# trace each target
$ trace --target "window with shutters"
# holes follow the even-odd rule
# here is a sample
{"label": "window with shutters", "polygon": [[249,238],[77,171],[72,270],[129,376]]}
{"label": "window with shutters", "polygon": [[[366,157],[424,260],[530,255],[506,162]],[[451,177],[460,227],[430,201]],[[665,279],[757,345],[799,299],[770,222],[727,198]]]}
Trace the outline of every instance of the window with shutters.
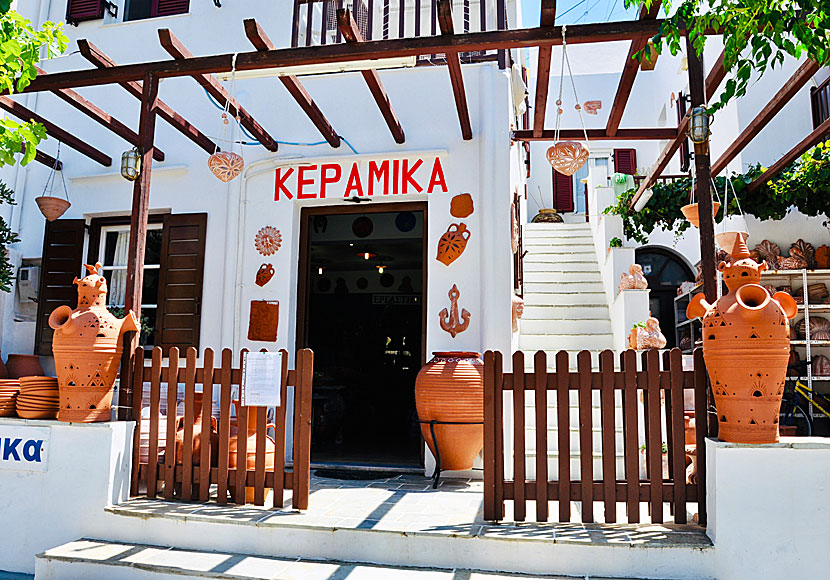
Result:
{"label": "window with shutters", "polygon": [[102,19],[104,15],[105,0],[67,0],[67,6],[66,19],[69,24],[76,24],[83,21]]}
{"label": "window with shutters", "polygon": [[625,149],[614,149],[613,154],[615,174],[616,173],[631,175],[635,175],[637,170],[636,155],[636,150],[632,148],[627,148]]}
{"label": "window with shutters", "polygon": [[124,13],[124,20],[129,21],[188,13],[190,0],[127,0]]}

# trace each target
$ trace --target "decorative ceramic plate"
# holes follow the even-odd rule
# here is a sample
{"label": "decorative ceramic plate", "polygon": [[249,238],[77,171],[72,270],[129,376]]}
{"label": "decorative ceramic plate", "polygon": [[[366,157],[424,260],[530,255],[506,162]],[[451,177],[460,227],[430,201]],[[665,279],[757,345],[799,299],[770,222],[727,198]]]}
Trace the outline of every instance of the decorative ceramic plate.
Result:
{"label": "decorative ceramic plate", "polygon": [[265,226],[258,231],[255,240],[255,246],[259,253],[265,256],[273,255],[281,247],[281,235],[278,229],[271,226]]}

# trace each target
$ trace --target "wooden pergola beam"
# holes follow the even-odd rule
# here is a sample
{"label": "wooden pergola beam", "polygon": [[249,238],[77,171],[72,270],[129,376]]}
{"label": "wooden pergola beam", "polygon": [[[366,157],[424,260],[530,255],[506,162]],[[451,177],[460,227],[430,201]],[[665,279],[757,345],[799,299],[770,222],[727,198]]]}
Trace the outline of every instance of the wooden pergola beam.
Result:
{"label": "wooden pergola beam", "polygon": [[[138,146],[138,135],[130,128],[108,113],[92,103],[75,91],[71,89],[58,89],[51,92],[56,96],[126,141],[134,146]],[[165,155],[161,149],[154,148],[154,159],[157,161],[164,161]],[[36,67],[39,75],[47,73],[41,69]]]}
{"label": "wooden pergola beam", "polygon": [[[538,139],[543,136],[549,87],[550,72],[552,53],[552,45],[538,48],[536,87],[533,132],[533,137]],[[543,27],[551,27],[555,24],[556,0],[542,0],[540,24]]]}
{"label": "wooden pergola beam", "polygon": [[[657,140],[676,139],[678,132],[673,128],[628,128],[620,129],[613,135],[608,134],[605,129],[587,129],[588,140],[592,141],[611,140]],[[554,141],[556,136],[554,130],[545,130],[538,137],[535,131],[529,130],[512,131],[511,137],[515,141]],[[562,129],[559,135],[559,139],[584,139],[583,129]]]}
{"label": "wooden pergola beam", "polygon": [[815,129],[806,137],[763,173],[748,185],[748,191],[753,191],[772,179],[804,153],[824,139],[830,132],[830,119],[827,119]]}
{"label": "wooden pergola beam", "polygon": [[[61,171],[63,167],[63,163],[50,155],[37,149],[34,160],[50,168],[54,168],[59,171]],[[26,149],[25,142],[21,148],[21,153],[25,153]]]}
{"label": "wooden pergola beam", "polygon": [[[405,136],[402,126],[393,109],[389,98],[381,82],[377,70],[365,70],[361,73],[371,92],[391,132],[396,143],[401,144],[405,143]],[[363,45],[372,43],[365,43],[361,33],[348,9],[338,9],[337,14],[338,28],[347,44],[341,46],[358,49]]]}
{"label": "wooden pergola beam", "polygon": [[[279,79],[321,134],[332,147],[336,148],[340,146],[342,140],[295,75],[289,76],[280,76]],[[245,19],[244,24],[247,37],[257,50],[261,51],[276,50],[275,46],[255,19]]]}
{"label": "wooden pergola beam", "polygon": [[[217,145],[209,138],[160,99],[157,100],[157,114],[168,123],[206,152],[212,155],[217,149]],[[81,54],[85,59],[100,69],[112,68],[118,66],[113,60],[92,43],[84,39],[79,39],[77,43]],[[141,100],[143,90],[141,81],[126,81],[118,83],[137,99]]]}
{"label": "wooden pergola beam", "polygon": [[[615,135],[618,130],[636,78],[641,64],[634,58],[637,53],[645,48],[648,43],[648,36],[645,35],[632,40],[624,66],[606,127],[606,132],[611,136]],[[649,10],[642,4],[639,14],[639,20],[655,20],[661,5],[659,2],[654,2]]]}
{"label": "wooden pergola beam", "polygon": [[[281,49],[272,51],[258,51],[236,54],[236,70],[240,71],[385,58],[412,57],[445,53],[449,51],[466,52],[503,50],[536,46],[551,46],[562,45],[561,26],[504,30],[386,40]],[[186,59],[166,60],[113,67],[105,72],[98,70],[84,70],[50,74],[36,78],[22,92],[48,91],[60,88],[73,88],[142,80],[145,74],[152,73],[161,78],[201,75],[227,72],[231,71],[234,54],[223,54]],[[654,36],[664,20],[632,21],[570,25],[567,29],[568,44],[598,43],[634,39],[644,35]],[[706,34],[719,34],[714,30],[708,30]]]}
{"label": "wooden pergola beam", "polygon": [[[255,120],[253,116],[232,97],[212,74],[203,74],[197,73],[190,75],[223,107],[228,106],[228,113],[234,117],[238,117],[240,124],[252,134],[254,138],[258,140],[260,144],[270,151],[274,152],[278,151],[278,142]],[[196,60],[193,55],[169,29],[160,29],[158,32],[161,45],[174,59],[181,61]]]}
{"label": "wooden pergola beam", "polygon": [[0,96],[0,108],[1,108],[14,116],[24,121],[33,121],[42,124],[46,130],[47,134],[100,164],[108,167],[112,165],[112,159],[103,152],[97,149],[34,112],[13,100],[7,96]]}
{"label": "wooden pergola beam", "polygon": [[[473,136],[460,59],[459,51],[447,51],[445,55],[448,68],[455,102],[461,128],[463,140],[471,140]],[[451,0],[437,0],[438,22],[442,36],[454,36],[454,30]]]}
{"label": "wooden pergola beam", "polygon": [[800,90],[820,68],[815,61],[808,59],[800,66],[792,76],[772,98],[712,166],[712,175],[717,175],[740,153]]}

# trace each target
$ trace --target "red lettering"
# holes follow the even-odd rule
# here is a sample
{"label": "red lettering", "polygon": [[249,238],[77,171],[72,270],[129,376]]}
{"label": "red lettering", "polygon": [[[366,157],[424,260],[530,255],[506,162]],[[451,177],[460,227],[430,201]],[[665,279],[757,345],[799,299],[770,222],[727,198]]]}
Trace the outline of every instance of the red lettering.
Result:
{"label": "red lettering", "polygon": [[402,182],[402,193],[405,194],[409,193],[409,185],[411,184],[418,193],[422,193],[423,189],[415,180],[413,175],[419,168],[422,164],[422,160],[419,159],[410,169],[409,166],[409,160],[405,159],[403,161],[401,180]]}
{"label": "red lettering", "polygon": [[384,185],[383,194],[387,195],[389,191],[389,161],[385,160],[379,165],[374,161],[369,161],[368,182],[368,195],[373,196],[375,181],[380,182],[382,176],[384,180]]}
{"label": "red lettering", "polygon": [[314,177],[306,179],[304,174],[308,171],[317,171],[318,165],[302,166],[298,168],[297,197],[297,199],[315,199],[318,195],[315,193],[308,193],[310,194],[303,193],[303,190],[306,185],[314,185]]}
{"label": "red lettering", "polygon": [[285,174],[286,175],[281,175],[281,170],[279,167],[276,171],[275,190],[275,201],[279,201],[280,197],[280,192],[281,190],[288,199],[293,199],[293,195],[291,193],[286,187],[285,183],[295,169],[289,168]]}
{"label": "red lettering", "polygon": [[393,195],[399,194],[399,174],[400,160],[394,160],[392,165],[393,169]]}
{"label": "red lettering", "polygon": [[436,185],[440,185],[443,192],[447,194],[448,190],[446,183],[442,166],[441,165],[440,158],[436,157],[427,190],[428,195],[432,193]]}
{"label": "red lettering", "polygon": [[[341,168],[339,164],[323,164],[321,167],[321,175],[320,198],[326,198],[326,189],[329,184],[333,184],[339,182],[341,178],[342,172]],[[333,170],[335,174],[331,177],[327,177],[327,171]]]}
{"label": "red lettering", "polygon": [[350,173],[344,197],[349,198],[352,191],[356,191],[356,195],[362,197],[364,194],[361,180],[358,168],[358,164],[354,163]]}

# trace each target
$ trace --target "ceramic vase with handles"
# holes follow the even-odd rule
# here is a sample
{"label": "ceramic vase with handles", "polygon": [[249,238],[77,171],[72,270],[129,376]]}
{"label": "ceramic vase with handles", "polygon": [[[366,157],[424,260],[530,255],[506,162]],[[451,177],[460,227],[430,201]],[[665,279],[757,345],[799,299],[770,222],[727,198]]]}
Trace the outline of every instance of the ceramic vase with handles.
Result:
{"label": "ceramic vase with handles", "polygon": [[462,255],[465,249],[471,234],[464,223],[452,223],[441,237],[438,244],[437,260],[448,266]]}
{"label": "ceramic vase with handles", "polygon": [[767,269],[766,262],[759,264],[751,258],[745,243],[745,232],[736,232],[731,250],[732,263],[721,262],[719,266],[729,291],[713,304],[707,302],[703,294],[694,296],[687,309],[688,318],[702,317],[703,352],[717,407],[719,439],[727,442],[760,444],[777,442],[779,438],[779,415],[790,352],[790,319],[797,314],[797,305],[789,294],[778,292],[773,296],[760,284],[761,272]]}

